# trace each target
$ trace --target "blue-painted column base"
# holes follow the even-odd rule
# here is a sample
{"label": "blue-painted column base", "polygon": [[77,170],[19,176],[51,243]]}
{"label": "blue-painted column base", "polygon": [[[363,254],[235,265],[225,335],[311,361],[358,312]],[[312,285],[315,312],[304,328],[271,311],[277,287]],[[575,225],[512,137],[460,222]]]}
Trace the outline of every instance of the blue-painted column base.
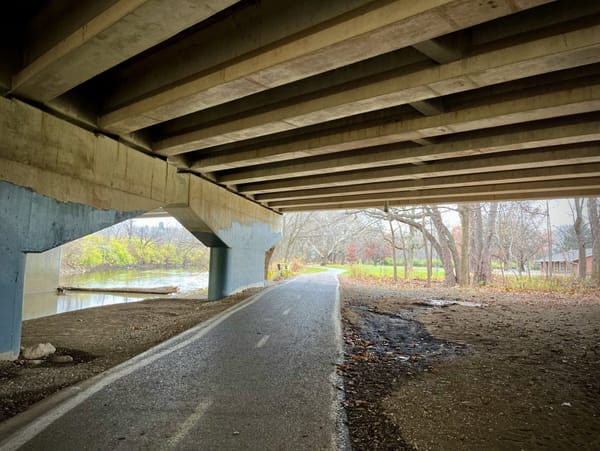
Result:
{"label": "blue-painted column base", "polygon": [[21,323],[22,313],[23,283],[25,264],[25,255],[22,251],[4,249],[0,259],[0,342],[2,345],[0,348],[0,360],[14,360],[18,357],[20,349]]}
{"label": "blue-painted column base", "polygon": [[228,230],[219,230],[215,235],[223,245],[211,247],[211,256],[209,272],[209,300],[216,300],[246,288],[264,286],[265,282],[265,254],[281,237],[280,232],[274,232],[268,224],[257,222],[241,224],[234,221]]}
{"label": "blue-painted column base", "polygon": [[212,247],[210,251],[209,283],[208,294],[208,300],[217,300],[241,290],[245,288],[264,286],[265,282],[264,274],[265,260],[265,251],[261,249]]}
{"label": "blue-painted column base", "polygon": [[58,201],[35,193],[28,189],[0,181],[0,360],[12,360],[19,356],[22,314],[22,298],[25,262],[25,252],[42,252],[72,240],[141,214],[141,211],[122,212],[107,210],[99,210],[85,205]]}

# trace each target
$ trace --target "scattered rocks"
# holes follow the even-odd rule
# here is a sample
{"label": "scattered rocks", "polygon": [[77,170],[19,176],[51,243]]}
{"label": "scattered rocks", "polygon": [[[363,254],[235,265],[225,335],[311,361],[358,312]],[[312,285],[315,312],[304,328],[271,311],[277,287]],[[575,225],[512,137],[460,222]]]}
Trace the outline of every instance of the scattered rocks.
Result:
{"label": "scattered rocks", "polygon": [[56,349],[51,343],[41,343],[35,346],[27,347],[21,347],[21,357],[26,360],[36,360],[43,359],[55,353]]}

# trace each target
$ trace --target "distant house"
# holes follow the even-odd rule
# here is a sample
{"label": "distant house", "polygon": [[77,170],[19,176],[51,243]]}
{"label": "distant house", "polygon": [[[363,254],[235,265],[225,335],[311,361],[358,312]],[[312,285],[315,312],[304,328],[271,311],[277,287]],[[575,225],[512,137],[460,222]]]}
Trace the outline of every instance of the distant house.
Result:
{"label": "distant house", "polygon": [[[578,274],[579,259],[578,250],[571,250],[566,252],[553,254],[552,257],[552,269],[554,274]],[[592,267],[592,249],[586,249],[586,273],[591,275]],[[541,273],[548,274],[548,258],[537,260],[540,264]]]}

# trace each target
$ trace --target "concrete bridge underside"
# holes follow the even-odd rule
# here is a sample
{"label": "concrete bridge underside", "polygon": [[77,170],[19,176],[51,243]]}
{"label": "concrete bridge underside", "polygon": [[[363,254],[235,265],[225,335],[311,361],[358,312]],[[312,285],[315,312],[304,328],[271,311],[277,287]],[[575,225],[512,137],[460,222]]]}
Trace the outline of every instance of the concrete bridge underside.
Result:
{"label": "concrete bridge underside", "polygon": [[212,298],[263,280],[264,253],[278,240],[281,212],[293,211],[596,195],[600,194],[600,2],[593,0],[350,0],[287,2],[277,0],[24,0],[4,3],[0,23],[0,208],[2,212],[2,250],[0,355],[18,352],[23,252],[39,252],[118,221],[162,206],[213,249]]}

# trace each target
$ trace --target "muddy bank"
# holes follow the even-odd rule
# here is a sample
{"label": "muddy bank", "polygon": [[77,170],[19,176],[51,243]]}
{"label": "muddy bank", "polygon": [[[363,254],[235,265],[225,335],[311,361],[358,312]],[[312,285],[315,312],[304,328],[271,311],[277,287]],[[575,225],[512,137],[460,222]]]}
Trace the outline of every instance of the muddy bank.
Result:
{"label": "muddy bank", "polygon": [[25,321],[23,325],[22,346],[32,346],[42,342],[51,342],[57,349],[56,354],[73,356],[73,363],[59,363],[45,362],[38,366],[27,366],[22,362],[0,362],[0,422],[23,411],[33,404],[66,387],[96,375],[211,317],[257,293],[261,289],[251,289],[216,302],[208,302],[203,295],[180,298],[164,298],[150,299],[139,302],[106,306],[76,311]]}
{"label": "muddy bank", "polygon": [[[340,369],[345,381],[347,413],[353,446],[357,450],[485,450],[600,449],[600,346],[598,342],[600,323],[600,301],[598,293],[572,296],[524,293],[497,293],[486,291],[466,291],[445,288],[400,290],[363,284],[343,279],[342,288],[346,362]],[[455,304],[431,308],[427,303],[432,300],[477,301],[481,306]]]}

